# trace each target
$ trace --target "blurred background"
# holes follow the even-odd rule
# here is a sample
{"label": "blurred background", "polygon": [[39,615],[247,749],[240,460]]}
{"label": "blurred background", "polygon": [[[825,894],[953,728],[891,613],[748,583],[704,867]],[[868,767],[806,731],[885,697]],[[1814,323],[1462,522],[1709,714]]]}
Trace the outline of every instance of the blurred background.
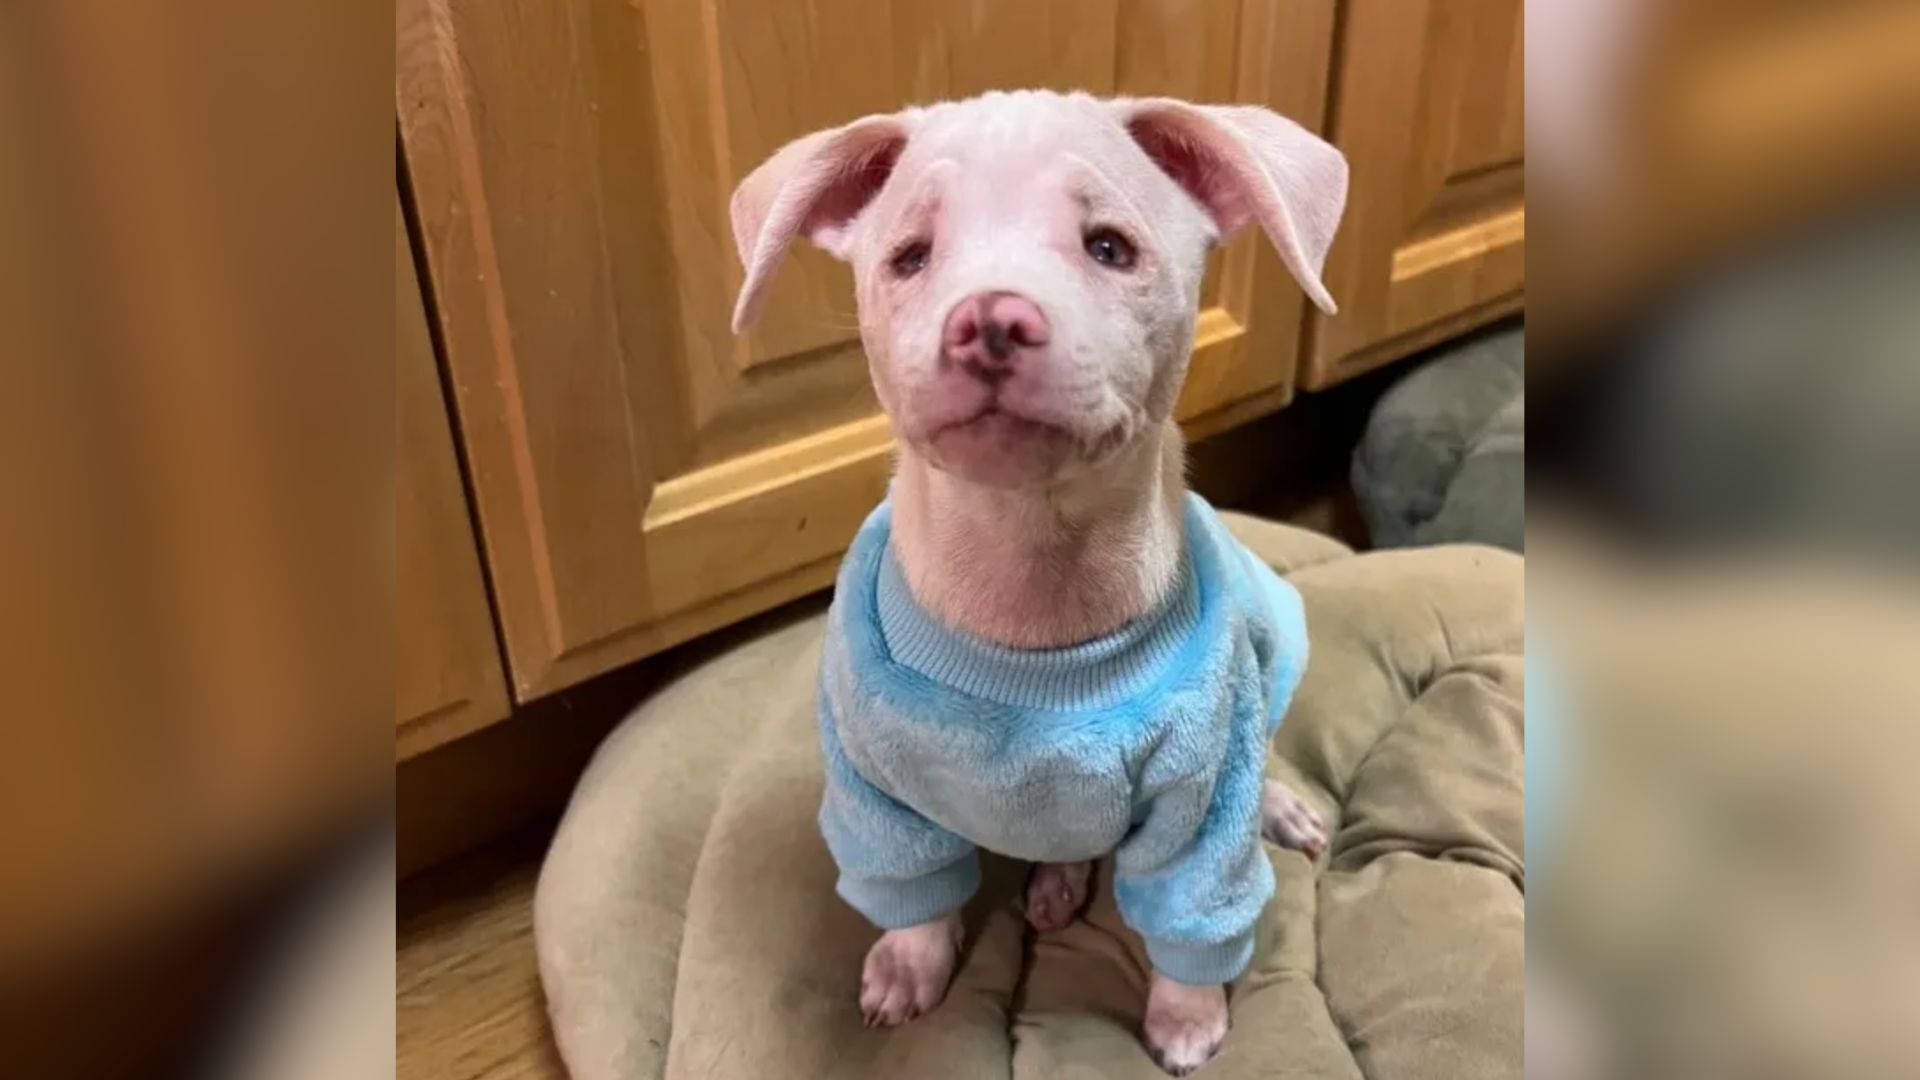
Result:
{"label": "blurred background", "polygon": [[379,1075],[391,1041],[391,770],[393,436],[391,27],[385,12],[362,5],[35,3],[0,6],[0,532],[0,1068],[10,1076]]}
{"label": "blurred background", "polygon": [[1920,281],[1920,5],[1906,3],[1540,2],[1528,4],[1528,200],[1532,218],[1528,622],[1529,1076],[1913,1076],[1920,1067],[1920,907],[1920,804],[1900,768],[1920,739],[1920,588],[1920,327],[1914,303]]}
{"label": "blurred background", "polygon": [[[723,331],[729,275],[714,193],[785,137],[903,100],[1036,83],[1270,103],[1335,140],[1355,163],[1355,193],[1328,274],[1343,315],[1311,316],[1257,244],[1229,247],[1210,281],[1187,420],[1201,491],[1370,546],[1471,539],[1528,552],[1529,1075],[1548,1076],[1920,1076],[1920,809],[1905,774],[1920,714],[1920,416],[1920,4],[1890,0],[1343,0],[790,5],[641,3],[408,0],[385,9],[276,3],[25,0],[0,9],[0,760],[0,1037],[10,1076],[389,1076],[386,1049],[412,1023],[415,1076],[551,1067],[525,923],[532,864],[573,779],[603,733],[677,671],[816,594],[860,508],[876,499],[887,451],[848,334],[846,282],[822,259],[792,268],[763,331],[738,346]],[[444,1041],[438,992],[473,941],[508,944],[467,980],[494,993],[459,1016],[494,1033],[497,1061]],[[848,57],[902,56],[884,72]]]}

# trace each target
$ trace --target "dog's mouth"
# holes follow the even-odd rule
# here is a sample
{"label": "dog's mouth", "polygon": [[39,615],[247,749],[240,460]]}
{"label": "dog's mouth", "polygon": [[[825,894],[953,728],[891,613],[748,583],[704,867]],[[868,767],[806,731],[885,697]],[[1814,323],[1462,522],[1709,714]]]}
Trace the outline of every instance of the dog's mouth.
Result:
{"label": "dog's mouth", "polygon": [[1059,423],[1035,418],[1006,408],[997,400],[990,400],[970,414],[941,425],[933,430],[931,437],[936,440],[951,433],[984,431],[990,429],[1012,435],[1048,435],[1071,439],[1071,432]]}
{"label": "dog's mouth", "polygon": [[1001,487],[1019,487],[1046,482],[1079,453],[1076,440],[1067,426],[1010,410],[996,401],[989,401],[930,431],[925,444],[926,457],[938,468],[984,484]]}
{"label": "dog's mouth", "polygon": [[1130,438],[1135,425],[1123,420],[1096,432],[1082,430],[1058,420],[1041,418],[1019,410],[1009,408],[996,397],[989,399],[971,412],[933,428],[926,437],[929,444],[956,447],[961,444],[995,446],[1005,450],[1046,447],[1052,452],[1069,454],[1087,462],[1103,461],[1117,452]]}

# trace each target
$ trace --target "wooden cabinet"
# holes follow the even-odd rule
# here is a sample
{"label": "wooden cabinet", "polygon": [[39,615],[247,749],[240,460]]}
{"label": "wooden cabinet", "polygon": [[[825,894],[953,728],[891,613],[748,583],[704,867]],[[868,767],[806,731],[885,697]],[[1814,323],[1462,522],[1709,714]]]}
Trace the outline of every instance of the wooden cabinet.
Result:
{"label": "wooden cabinet", "polygon": [[[846,269],[809,250],[789,261],[753,334],[734,339],[727,318],[740,280],[726,214],[732,186],[786,139],[867,113],[999,87],[1041,86],[1264,103],[1315,128],[1323,115],[1335,20],[1334,0],[900,0],[399,0],[398,104],[404,149],[516,697],[526,700],[827,584],[855,527],[884,492],[891,440],[868,387]],[[1250,234],[1221,253],[1206,289],[1197,353],[1180,415],[1203,431],[1285,403],[1298,367],[1303,298],[1274,257]],[[1478,132],[1445,141],[1444,180],[1481,152]],[[1404,223],[1370,233],[1372,246],[1407,238]],[[1455,112],[1469,108],[1477,77],[1446,99]],[[1341,300],[1374,267],[1364,259],[1351,266]],[[1411,197],[1395,189],[1394,214]]]}
{"label": "wooden cabinet", "polygon": [[423,304],[404,228],[399,230],[396,246],[396,633],[395,676],[398,756],[405,758],[506,716],[508,707],[503,676]]}
{"label": "wooden cabinet", "polygon": [[1324,280],[1342,308],[1337,316],[1309,320],[1302,385],[1321,388],[1519,308],[1524,277],[1523,44],[1521,0],[1351,0],[1343,5],[1330,126],[1332,137],[1349,158],[1352,182],[1345,217],[1330,255]]}

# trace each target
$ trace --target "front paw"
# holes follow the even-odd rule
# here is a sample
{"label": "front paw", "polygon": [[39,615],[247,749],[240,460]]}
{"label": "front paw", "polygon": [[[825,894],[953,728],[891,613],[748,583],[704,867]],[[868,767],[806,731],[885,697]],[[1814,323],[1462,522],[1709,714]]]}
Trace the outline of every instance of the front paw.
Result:
{"label": "front paw", "polygon": [[1324,822],[1315,810],[1280,781],[1269,779],[1264,781],[1261,806],[1263,835],[1283,847],[1303,852],[1310,858],[1317,858],[1325,850],[1326,836]]}
{"label": "front paw", "polygon": [[859,1003],[867,1026],[893,1027],[916,1018],[940,1004],[953,973],[962,932],[957,913],[908,928],[886,931],[865,956]]}
{"label": "front paw", "polygon": [[1215,1056],[1228,1029],[1228,1011],[1224,985],[1193,986],[1172,980],[1157,973],[1153,975],[1144,1027],[1144,1039],[1150,1053],[1159,1066],[1173,1076],[1187,1076]]}
{"label": "front paw", "polygon": [[1091,868],[1089,861],[1070,863],[1045,863],[1034,866],[1029,880],[1026,895],[1026,916],[1030,925],[1038,932],[1047,932],[1067,926],[1085,904]]}

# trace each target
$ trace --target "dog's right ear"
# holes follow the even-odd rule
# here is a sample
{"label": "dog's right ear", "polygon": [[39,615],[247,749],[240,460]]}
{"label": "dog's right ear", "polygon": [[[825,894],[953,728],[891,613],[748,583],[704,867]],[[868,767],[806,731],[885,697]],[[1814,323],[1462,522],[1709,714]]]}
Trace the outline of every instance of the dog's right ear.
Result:
{"label": "dog's right ear", "polygon": [[751,173],[735,190],[730,208],[737,249],[747,273],[733,314],[732,329],[738,334],[754,321],[773,275],[793,239],[801,233],[835,257],[846,258],[849,226],[885,183],[907,139],[906,125],[896,115],[873,115],[838,128],[813,133],[787,144]]}

